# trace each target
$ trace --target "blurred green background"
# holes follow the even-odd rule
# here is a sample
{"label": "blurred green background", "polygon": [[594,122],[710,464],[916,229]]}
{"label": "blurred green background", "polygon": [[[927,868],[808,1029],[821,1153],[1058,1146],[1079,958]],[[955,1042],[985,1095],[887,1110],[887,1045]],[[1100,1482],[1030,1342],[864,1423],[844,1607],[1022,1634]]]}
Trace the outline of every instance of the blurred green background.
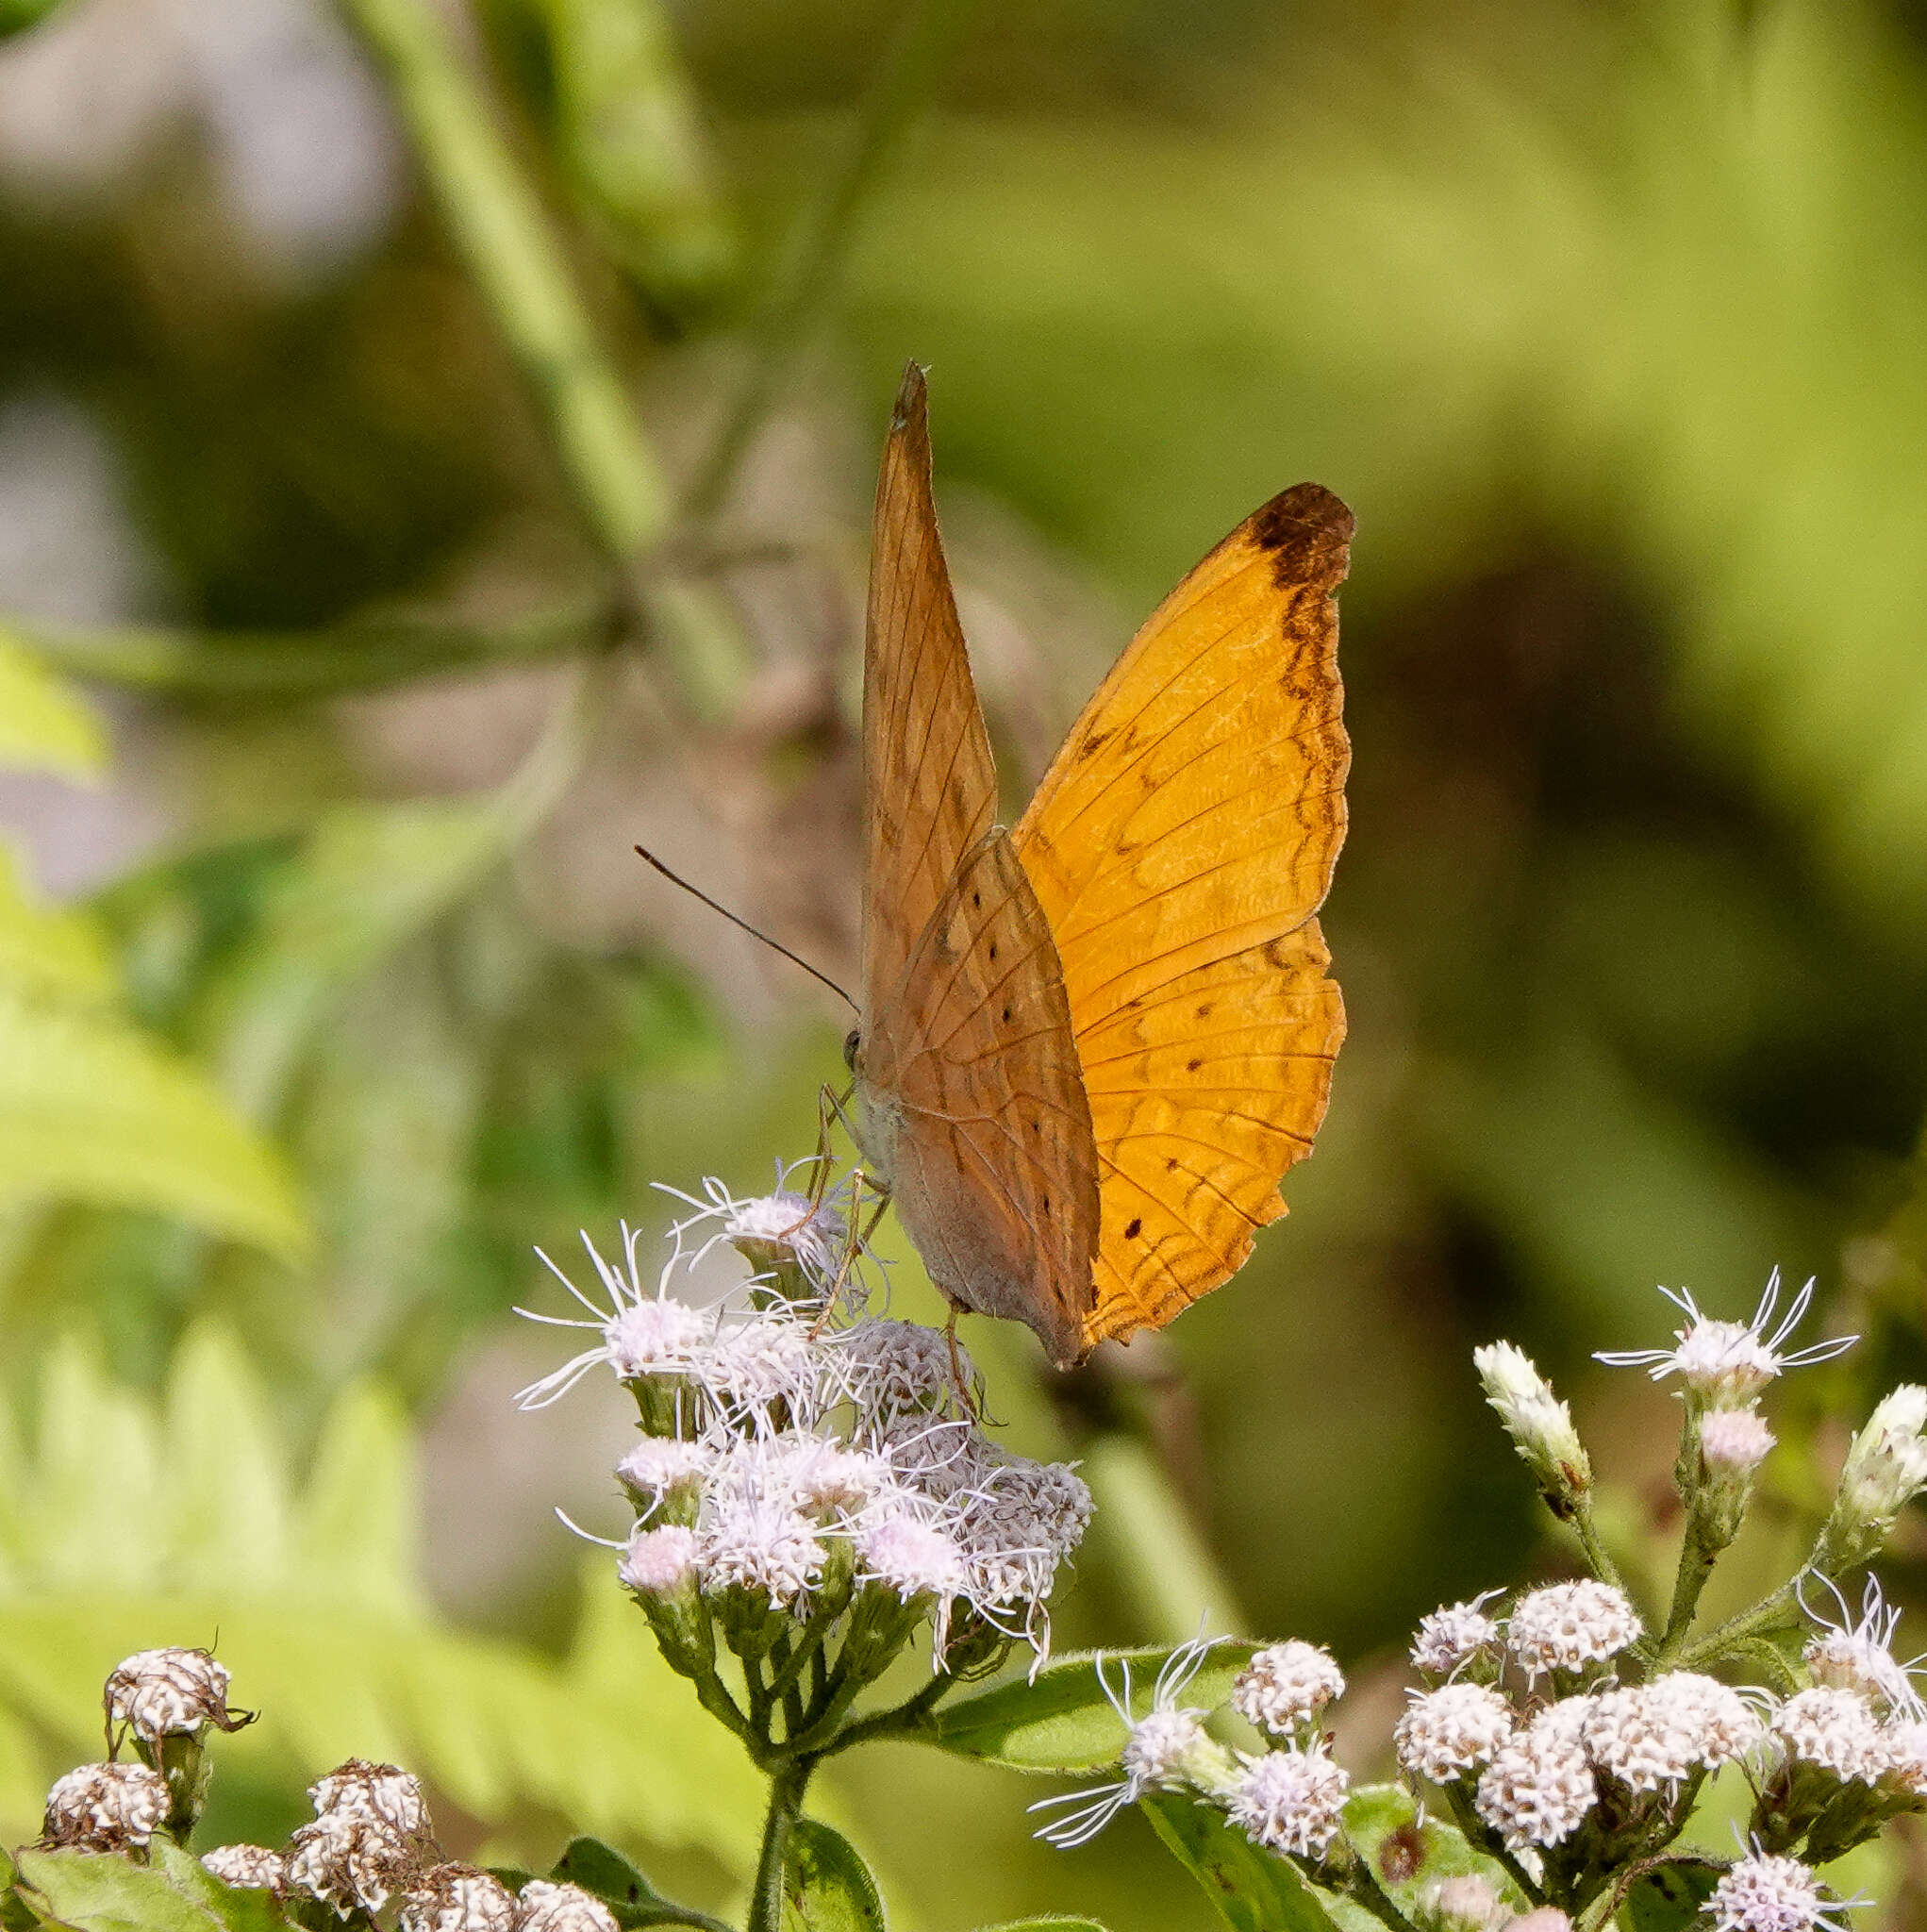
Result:
{"label": "blurred green background", "polygon": [[[1355,1674],[1354,1763],[1397,1707],[1402,1639],[1428,1607],[1556,1561],[1470,1378],[1470,1346],[1505,1332],[1572,1394],[1629,1543],[1666,1524],[1667,1398],[1586,1356],[1664,1339],[1660,1280],[1743,1314],[1776,1263],[1869,1343],[1790,1400],[1788,1438],[1925,1367],[1917,1146],[1927,1070],[1927,13],[1910,5],[1010,0],[70,0],[1,11],[0,403],[0,1824],[30,1836],[48,1777],[92,1750],[98,1680],[125,1650],[215,1639],[263,1724],[223,1746],[216,1835],[285,1831],[309,1777],[352,1751],[424,1772],[451,1850],[552,1855],[566,1822],[608,1832],[702,1901],[741,1886],[758,1795],[550,1508],[612,1530],[621,1407],[593,1391],[531,1418],[507,1397],[559,1356],[510,1306],[557,1307],[529,1253],[666,1217],[651,1182],[756,1189],[814,1143],[816,1084],[839,1071],[834,1005],[640,867],[639,839],[834,973],[849,971],[855,917],[854,708],[872,462],[903,360],[928,362],[945,532],[1013,803],[1142,611],[1255,502],[1305,476],[1338,490],[1359,516],[1342,651],[1355,753],[1352,829],[1326,920],[1353,1024],[1320,1150],[1246,1272],[1170,1331],[1059,1384],[1023,1335],[965,1330],[1025,1446],[1088,1457],[1105,1507],[1059,1623],[1067,1642],[1182,1636],[1190,1618],[1329,1641]],[[945,1932],[1028,1909],[1091,1908],[1121,1932],[1203,1920],[1136,1820],[1069,1857],[1026,1842],[1023,1782],[891,1747],[840,1766],[824,1800],[876,1860],[906,1923]],[[1810,1464],[1789,1457],[1761,1549],[1812,1504]],[[1889,1574],[1903,1601],[1927,1596],[1927,1541],[1915,1531]],[[1896,1926],[1921,1879],[1898,1864],[1883,1883]]]}

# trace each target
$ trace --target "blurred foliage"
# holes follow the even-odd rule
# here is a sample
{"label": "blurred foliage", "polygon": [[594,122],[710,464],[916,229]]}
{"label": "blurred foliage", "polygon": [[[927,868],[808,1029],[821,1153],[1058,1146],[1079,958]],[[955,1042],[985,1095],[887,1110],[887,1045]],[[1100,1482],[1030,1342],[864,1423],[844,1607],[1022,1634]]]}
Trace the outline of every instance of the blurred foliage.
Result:
{"label": "blurred foliage", "polygon": [[[905,357],[931,362],[940,491],[992,729],[1020,795],[1138,612],[1254,501],[1316,475],[1360,515],[1343,646],[1355,749],[1352,835],[1327,920],[1354,1024],[1319,1155],[1246,1274],[1154,1344],[1044,1397],[1020,1385],[1027,1341],[985,1341],[1019,1428],[1077,1442],[1118,1497],[1181,1496],[1155,1534],[1098,1536],[1071,1622],[1090,1641],[1162,1638],[1199,1604],[1367,1662],[1435,1603],[1506,1574],[1535,1534],[1481,1422],[1465,1350],[1503,1325],[1573,1391],[1591,1437],[1659,1483],[1658,1394],[1582,1375],[1589,1350],[1659,1337],[1658,1279],[1736,1311],[1773,1265],[1822,1276],[1866,1357],[1808,1385],[1808,1417],[1926,1365],[1927,663],[1927,42],[1917,8],[1804,0],[1296,7],[865,0],[500,0],[457,9],[429,113],[343,30],[428,18],[407,5],[256,8],[193,40],[157,0],[75,0],[0,56],[0,805],[23,860],[0,878],[0,1279],[16,1405],[122,1430],[208,1355],[209,1318],[241,1338],[297,1462],[319,1457],[371,1374],[431,1426],[478,1384],[540,1242],[649,1214],[649,1182],[756,1184],[814,1139],[813,1087],[837,1070],[827,1007],[642,874],[638,839],[834,973],[853,946],[855,665],[871,451]],[[884,1752],[844,1786],[863,1840],[944,1926],[1084,1901],[1116,1927],[1169,1924],[1188,1907],[1144,1833],[1065,1860],[1023,1845],[1015,1794],[989,1774]],[[91,1554],[35,1641],[63,1687],[98,1679],[99,1648],[165,1641],[101,1579],[156,1531],[115,1507],[71,1532]],[[109,451],[118,501],[75,512],[12,400],[65,399]],[[274,241],[270,189],[318,208],[356,143],[375,194],[324,258]],[[87,1698],[14,1707],[13,1813]],[[122,593],[55,571],[56,535],[89,520],[132,549]],[[415,1610],[404,1654],[549,1673]],[[502,1807],[556,1796],[496,1740]],[[357,124],[339,103],[381,86],[414,117]],[[1629,1544],[1664,1518],[1637,1476],[1620,1502]],[[491,181],[465,215],[445,142]],[[495,1526],[483,1493],[457,1535]]]}

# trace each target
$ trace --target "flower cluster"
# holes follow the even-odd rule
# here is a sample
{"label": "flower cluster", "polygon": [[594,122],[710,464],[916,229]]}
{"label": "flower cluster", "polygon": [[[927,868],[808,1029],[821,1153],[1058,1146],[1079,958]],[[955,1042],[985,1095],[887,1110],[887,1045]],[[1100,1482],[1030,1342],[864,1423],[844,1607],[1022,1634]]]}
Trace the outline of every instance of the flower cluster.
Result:
{"label": "flower cluster", "polygon": [[[1404,1790],[1357,1794],[1360,1820],[1443,1814],[1481,1868],[1437,1880],[1412,1906],[1426,1932],[1541,1932],[1595,1923],[1638,1876],[1664,1864],[1710,1776],[1731,1766],[1754,1793],[1747,1844],[1705,1897],[1704,1921],[1718,1932],[1844,1932],[1846,1913],[1865,1901],[1835,1896],[1819,1871],[1902,1812],[1927,1810],[1927,1705],[1914,1684],[1921,1660],[1895,1657],[1898,1618],[1869,1577],[1857,1612],[1829,1577],[1879,1545],[1901,1507],[1927,1483],[1927,1391],[1903,1388],[1882,1403],[1852,1446],[1810,1564],[1747,1613],[1695,1641],[1696,1605],[1708,1570],[1736,1532],[1772,1435],[1757,1405],[1785,1370],[1837,1356],[1845,1340],[1787,1351],[1812,1284],[1776,1323],[1777,1275],[1748,1324],[1715,1320],[1675,1295],[1687,1319],[1672,1349],[1603,1357],[1681,1379],[1686,1402],[1677,1476],[1687,1517],[1673,1604],[1650,1624],[1618,1579],[1591,1519],[1594,1470],[1570,1412],[1521,1350],[1503,1341],[1476,1353],[1487,1394],[1549,1506],[1593,1560],[1593,1575],[1448,1604],[1421,1619],[1408,1655],[1417,1678],[1391,1735]],[[1324,1723],[1345,1682],[1329,1652],[1294,1640],[1252,1654],[1212,1710],[1186,1701],[1211,1646],[1187,1645],[1159,1677],[1146,1709],[1105,1682],[1126,1730],[1119,1780],[1046,1804],[1067,1809],[1042,1834],[1060,1845],[1083,1842],[1123,1806],[1159,1791],[1186,1791],[1257,1846],[1297,1862],[1305,1880],[1389,1906],[1367,1880],[1369,1844],[1353,1841],[1347,1774],[1332,1757]],[[1233,1749],[1224,1727],[1241,1720],[1266,1745],[1254,1754]],[[1759,1664],[1770,1638],[1770,1685],[1736,1681]]]}
{"label": "flower cluster", "polygon": [[[624,1229],[622,1266],[610,1265],[586,1241],[607,1305],[578,1295],[596,1343],[518,1398],[525,1409],[541,1407],[603,1365],[636,1396],[641,1435],[614,1471],[636,1517],[618,1561],[618,1577],[648,1615],[664,1655],[756,1748],[824,1741],[852,1701],[927,1625],[935,1670],[955,1675],[990,1667],[1020,1641],[1040,1660],[1049,1645],[1048,1601],[1060,1567],[1080,1541],[1091,1510],[1088,1491],[1071,1467],[1035,1461],[998,1447],[977,1424],[971,1364],[954,1336],[853,1309],[842,1291],[864,1261],[843,1215],[794,1192],[738,1203],[714,1183],[674,1231],[657,1280],[644,1284],[635,1235]],[[761,1271],[719,1302],[690,1297],[689,1267],[726,1238]],[[742,1690],[719,1675],[719,1641],[733,1656]],[[689,1238],[706,1221],[720,1224],[693,1252]]]}

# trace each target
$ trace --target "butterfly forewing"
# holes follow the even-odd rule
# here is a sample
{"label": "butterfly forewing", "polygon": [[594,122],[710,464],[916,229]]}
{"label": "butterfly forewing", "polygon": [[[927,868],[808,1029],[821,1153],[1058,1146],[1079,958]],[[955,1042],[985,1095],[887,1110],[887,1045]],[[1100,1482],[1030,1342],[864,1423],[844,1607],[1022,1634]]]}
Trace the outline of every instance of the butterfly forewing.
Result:
{"label": "butterfly forewing", "polygon": [[886,1152],[895,1207],[935,1281],[955,1301],[980,1312],[1029,1322],[1060,1364],[1083,1353],[1082,1329],[1091,1306],[1100,1202],[1092,1127],[1061,973],[1049,928],[1006,831],[993,827],[968,855],[907,959],[895,997],[880,1003],[865,1039],[859,1092],[868,1128]]}
{"label": "butterfly forewing", "polygon": [[1254,1229],[1283,1211],[1276,1183],[1308,1147],[1323,1113],[1344,1014],[1316,920],[1345,828],[1343,784],[1349,760],[1337,664],[1336,588],[1345,574],[1352,516],[1331,493],[1305,484],[1268,503],[1198,566],[1151,618],[1086,708],[1016,831],[1017,845],[1058,948],[1099,1158],[1103,1209],[1086,1343],[1162,1323],[1234,1272],[1249,1253]]}
{"label": "butterfly forewing", "polygon": [[972,676],[935,515],[925,388],[922,372],[912,363],[900,391],[881,466],[875,504],[866,643],[863,731],[866,847],[863,912],[863,1007],[867,1014],[897,987],[906,958],[962,860],[993,822],[997,804],[994,762]]}

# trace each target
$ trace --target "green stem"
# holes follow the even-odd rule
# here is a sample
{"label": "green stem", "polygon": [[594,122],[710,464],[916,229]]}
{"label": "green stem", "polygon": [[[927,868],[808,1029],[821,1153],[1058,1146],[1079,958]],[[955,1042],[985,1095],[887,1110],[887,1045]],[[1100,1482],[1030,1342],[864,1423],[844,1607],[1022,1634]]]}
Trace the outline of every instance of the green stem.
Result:
{"label": "green stem", "polygon": [[1454,1822],[1463,1835],[1476,1848],[1501,1864],[1525,1899],[1534,1906],[1545,1904],[1546,1896],[1544,1890],[1533,1880],[1519,1860],[1477,1813],[1466,1790],[1458,1782],[1442,1788]]}
{"label": "green stem", "polygon": [[773,1766],[760,1851],[745,1932],[779,1932],[783,1916],[787,1850],[791,1830],[801,1811],[802,1800],[816,1759],[807,1756],[782,1758]]}
{"label": "green stem", "polygon": [[1655,1672],[1670,1669],[1690,1630],[1703,1589],[1713,1571],[1719,1550],[1708,1546],[1697,1518],[1689,1516],[1683,1541],[1668,1623],[1656,1650],[1653,1666]]}
{"label": "green stem", "polygon": [[615,613],[607,599],[584,599],[499,625],[473,625],[406,614],[361,617],[331,628],[307,633],[199,633],[140,627],[44,626],[10,620],[7,633],[48,662],[76,676],[189,697],[295,699],[380,689],[437,671],[491,668],[501,664],[579,653],[606,640]]}
{"label": "green stem", "polygon": [[909,1735],[921,1728],[923,1720],[949,1690],[955,1688],[955,1679],[940,1674],[911,1697],[884,1711],[874,1713],[843,1727],[823,1746],[821,1754],[826,1756],[878,1738]]}
{"label": "green stem", "polygon": [[1781,1586],[1753,1608],[1729,1620],[1690,1646],[1684,1647],[1677,1660],[1679,1668],[1694,1670],[1717,1661],[1729,1650],[1788,1622],[1786,1611],[1796,1598],[1792,1582]]}
{"label": "green stem", "polygon": [[1600,1580],[1623,1591],[1623,1584],[1617,1567],[1600,1536],[1588,1495],[1582,1494],[1573,1507],[1570,1520],[1590,1567]]}
{"label": "green stem", "polygon": [[839,170],[827,180],[794,226],[756,325],[751,365],[689,493],[685,508],[691,521],[706,521],[719,510],[742,458],[778,393],[794,358],[807,341],[836,289],[865,208],[886,170],[888,160],[928,97],[966,28],[975,0],[908,0],[863,103],[852,142]]}
{"label": "green stem", "polygon": [[623,382],[597,338],[540,202],[508,148],[476,75],[457,46],[444,16],[429,0],[341,0],[390,79],[426,175],[464,259],[546,415],[568,483],[589,527],[612,559],[625,566],[666,533],[673,505],[663,474],[639,425]]}

